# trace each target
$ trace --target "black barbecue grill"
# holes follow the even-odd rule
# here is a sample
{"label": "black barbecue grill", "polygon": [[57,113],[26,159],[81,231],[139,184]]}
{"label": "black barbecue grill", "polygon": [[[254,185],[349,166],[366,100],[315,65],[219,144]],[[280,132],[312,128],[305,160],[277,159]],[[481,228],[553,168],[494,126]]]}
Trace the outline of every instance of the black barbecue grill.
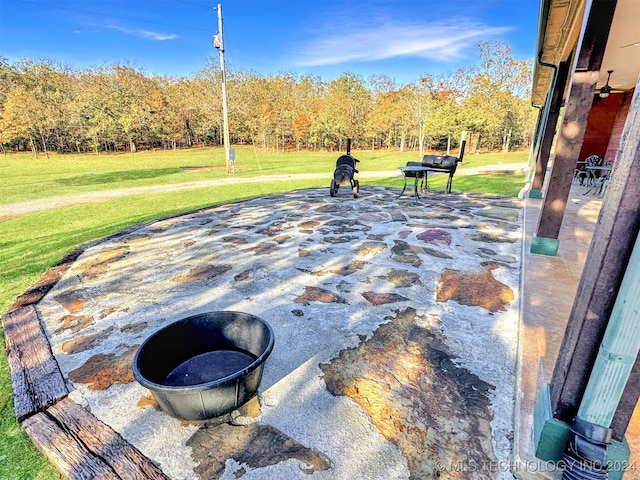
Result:
{"label": "black barbecue grill", "polygon": [[419,199],[418,192],[419,185],[421,190],[428,190],[428,172],[448,173],[448,179],[445,192],[451,194],[452,182],[458,163],[462,163],[466,144],[463,139],[461,146],[459,157],[448,155],[431,155],[433,154],[424,155],[421,162],[407,162],[406,167],[400,167],[405,177],[405,181],[403,189],[400,195],[403,194],[406,188],[408,178],[414,178],[414,196]]}
{"label": "black barbecue grill", "polygon": [[359,160],[352,156],[350,151],[351,147],[351,139],[347,139],[346,154],[339,157],[336,162],[336,168],[334,171],[330,186],[330,196],[334,197],[337,195],[340,185],[350,184],[354,198],[358,198],[359,194],[359,181],[355,178],[355,174],[358,173],[356,166]]}

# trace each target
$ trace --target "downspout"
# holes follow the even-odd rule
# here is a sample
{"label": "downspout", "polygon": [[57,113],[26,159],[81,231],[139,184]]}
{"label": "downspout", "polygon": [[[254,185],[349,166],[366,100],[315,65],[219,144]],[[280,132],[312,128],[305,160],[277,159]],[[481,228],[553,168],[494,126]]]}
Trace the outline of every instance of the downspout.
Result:
{"label": "downspout", "polygon": [[[558,68],[555,64],[546,63],[541,60],[541,55],[540,53],[536,60],[540,66],[552,68],[553,70],[552,78],[550,84],[545,103],[541,112],[541,119],[533,157],[530,167],[528,179],[529,190],[535,174],[535,164],[537,163],[543,138],[543,133],[547,124],[548,119],[553,96],[557,79],[558,72]],[[539,107],[532,104],[535,108],[541,108]]]}
{"label": "downspout", "polygon": [[638,236],[621,284],[594,366],[573,425],[574,436],[564,454],[566,469],[562,480],[576,478],[569,473],[587,472],[591,476],[577,478],[607,478],[608,469],[607,448],[610,441],[610,425],[640,349],[640,330],[637,325],[640,308],[640,236]]}
{"label": "downspout", "polygon": [[542,133],[547,122],[549,114],[551,102],[557,79],[558,71],[558,66],[542,61],[542,45],[546,30],[550,5],[552,0],[542,0],[540,10],[540,22],[538,30],[537,49],[536,63],[541,67],[547,67],[553,70],[552,77],[547,95],[547,99],[543,105],[537,105],[532,101],[531,105],[535,108],[542,108],[538,124],[533,152],[528,165],[529,170],[526,183],[522,190],[518,194],[518,198],[524,198],[525,194],[530,190],[535,170],[535,164],[538,158],[542,141]]}
{"label": "downspout", "polygon": [[531,106],[539,110],[537,117],[537,121],[528,158],[526,174],[526,180],[525,184],[518,194],[518,199],[524,199],[526,194],[530,189],[532,184],[533,174],[535,171],[535,160],[537,157],[538,145],[540,141],[540,136],[539,132],[541,127],[543,110],[541,105],[537,105],[532,102]]}
{"label": "downspout", "polygon": [[[554,85],[557,74],[557,65],[547,63],[542,61],[543,47],[543,40],[545,36],[550,6],[552,0],[542,0],[540,6],[539,22],[537,44],[536,50],[537,54],[536,58],[536,62],[539,66],[552,68],[554,70],[551,84]],[[532,102],[531,105],[536,108],[540,108],[545,105],[537,105]],[[535,77],[535,71],[534,73],[534,79]],[[548,103],[548,98],[546,103]]]}

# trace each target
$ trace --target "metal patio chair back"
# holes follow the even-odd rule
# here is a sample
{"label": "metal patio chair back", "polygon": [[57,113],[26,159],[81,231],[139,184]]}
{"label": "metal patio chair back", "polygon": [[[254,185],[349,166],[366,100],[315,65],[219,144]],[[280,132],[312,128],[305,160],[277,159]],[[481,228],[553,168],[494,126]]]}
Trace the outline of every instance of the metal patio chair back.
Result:
{"label": "metal patio chair back", "polygon": [[599,155],[594,154],[587,157],[582,161],[577,162],[577,165],[574,171],[574,183],[577,182],[581,185],[588,184],[593,180],[592,176],[592,172],[589,171],[588,167],[600,166],[603,160]]}

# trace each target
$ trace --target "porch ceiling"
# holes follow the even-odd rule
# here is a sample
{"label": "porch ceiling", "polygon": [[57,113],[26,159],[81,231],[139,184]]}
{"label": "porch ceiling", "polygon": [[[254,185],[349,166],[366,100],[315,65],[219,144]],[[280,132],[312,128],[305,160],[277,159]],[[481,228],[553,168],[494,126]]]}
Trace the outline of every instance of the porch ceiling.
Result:
{"label": "porch ceiling", "polygon": [[[607,82],[607,70],[613,70],[610,83],[614,93],[631,90],[635,87],[640,71],[640,31],[637,26],[640,22],[640,2],[636,0],[617,0],[616,9],[604,56],[597,87],[598,89]],[[539,31],[538,50],[541,62],[557,65],[562,61],[566,61],[576,45],[582,24],[586,0],[541,0],[542,6],[539,21]],[[552,69],[535,62],[532,92],[532,103],[539,105],[544,104],[552,76]]]}

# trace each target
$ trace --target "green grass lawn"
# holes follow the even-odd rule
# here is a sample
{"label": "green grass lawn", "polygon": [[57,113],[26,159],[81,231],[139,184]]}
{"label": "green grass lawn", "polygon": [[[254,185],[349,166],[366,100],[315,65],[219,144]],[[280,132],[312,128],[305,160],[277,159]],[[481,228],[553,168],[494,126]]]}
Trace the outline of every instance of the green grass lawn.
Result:
{"label": "green grass lawn", "polygon": [[[173,184],[227,177],[224,150],[220,148],[194,149],[185,150],[169,150],[111,155],[55,155],[34,157],[29,153],[11,154],[0,157],[0,204],[9,204],[17,202],[55,196],[120,188]],[[235,147],[237,172],[233,175],[240,178],[264,175],[326,173],[329,180],[340,152],[301,152],[271,153],[245,146]],[[351,154],[360,160],[358,167],[361,172],[393,170],[409,161],[421,160],[416,152],[354,150]],[[475,155],[467,154],[459,168],[463,169],[495,164],[526,163],[529,152],[522,151],[507,154],[493,153]],[[182,167],[209,167],[197,169],[186,169]]]}
{"label": "green grass lawn", "polygon": [[[302,188],[326,187],[328,196],[330,180],[339,152],[310,152],[265,153],[249,147],[236,147],[237,177],[306,173],[325,173],[326,178],[304,180],[298,179],[221,186],[124,197],[97,203],[58,208],[11,218],[0,218],[0,311],[4,314],[17,296],[29,288],[39,277],[73,249],[88,242],[116,233],[132,225],[208,206]],[[67,155],[35,158],[26,154],[10,154],[0,158],[0,204],[85,192],[140,186],[175,184],[207,179],[227,178],[223,149],[217,148],[151,152],[107,156]],[[33,445],[16,420],[12,400],[12,388],[4,344],[4,335],[0,332],[0,479],[21,480],[62,478]],[[524,184],[524,174],[465,175],[460,171],[453,179],[453,190],[501,194],[515,196]],[[361,160],[360,171],[389,171],[419,158],[415,152],[355,151],[351,153]],[[528,151],[504,154],[466,155],[463,167],[527,162]],[[370,185],[402,187],[402,178],[382,176],[373,180],[360,180],[362,192]],[[434,190],[444,190],[447,175],[433,175],[428,182]],[[216,167],[212,169],[184,170],[185,166]],[[364,195],[357,201],[367,201]]]}

